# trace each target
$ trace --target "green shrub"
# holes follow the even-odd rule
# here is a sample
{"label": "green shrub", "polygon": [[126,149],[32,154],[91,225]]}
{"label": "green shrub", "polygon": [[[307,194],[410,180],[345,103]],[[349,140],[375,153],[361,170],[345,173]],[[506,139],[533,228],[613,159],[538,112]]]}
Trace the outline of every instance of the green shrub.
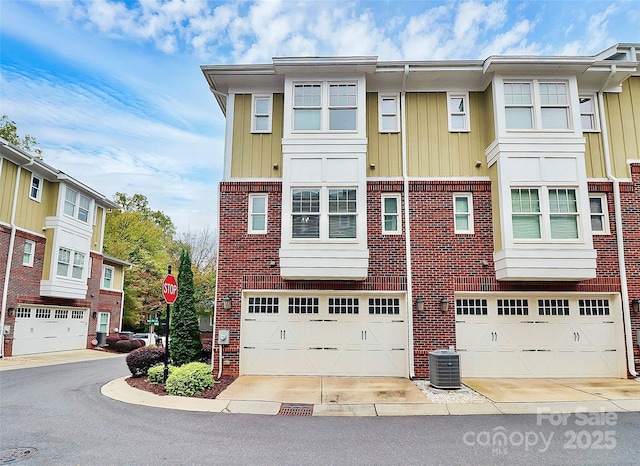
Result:
{"label": "green shrub", "polygon": [[136,349],[140,348],[140,346],[136,340],[123,339],[125,340],[120,340],[115,343],[114,348],[117,351],[123,353],[128,353]]}
{"label": "green shrub", "polygon": [[124,340],[129,340],[129,337],[125,335],[120,335],[116,333],[115,334],[111,334],[106,337],[106,342],[109,347],[114,348],[115,348],[115,344],[119,341]]}
{"label": "green shrub", "polygon": [[163,348],[149,347],[141,347],[132,351],[127,355],[126,360],[127,365],[133,377],[145,376],[150,368],[159,364],[164,361],[165,352]]}
{"label": "green shrub", "polygon": [[[164,383],[164,365],[159,365],[152,367],[148,370],[147,375],[147,381],[151,383]],[[176,368],[170,364],[168,367],[168,371],[169,377],[174,372]]]}
{"label": "green shrub", "polygon": [[176,368],[167,380],[165,388],[170,395],[183,396],[192,396],[200,394],[204,390],[213,386],[214,381],[211,368],[208,364],[197,362],[193,362]]}

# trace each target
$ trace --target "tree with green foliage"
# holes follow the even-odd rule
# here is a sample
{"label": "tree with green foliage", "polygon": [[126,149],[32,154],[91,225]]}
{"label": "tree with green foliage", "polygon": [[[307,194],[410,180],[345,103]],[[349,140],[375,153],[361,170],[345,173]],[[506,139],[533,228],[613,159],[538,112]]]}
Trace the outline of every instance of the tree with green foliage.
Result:
{"label": "tree with green foliage", "polygon": [[175,229],[169,217],[158,211],[152,211],[148,206],[147,198],[139,193],[130,197],[123,193],[116,193],[113,200],[121,207],[123,211],[113,210],[107,213],[104,240],[104,251],[109,255],[123,259],[134,264],[133,268],[125,272],[123,327],[136,330],[145,330],[146,320],[158,310],[162,308],[161,284],[168,264],[172,263],[174,243],[172,237]]}
{"label": "tree with green foliage", "polygon": [[38,143],[36,139],[30,135],[26,135],[22,138],[18,135],[17,124],[6,115],[3,115],[0,119],[0,136],[15,146],[25,150],[26,151],[35,153],[37,158],[42,159],[42,150],[36,147]]}
{"label": "tree with green foliage", "polygon": [[178,277],[178,296],[171,312],[170,323],[170,355],[173,364],[177,366],[199,361],[202,349],[202,344],[200,338],[199,326],[194,299],[194,284],[191,260],[188,250],[183,250],[180,255],[180,263]]}

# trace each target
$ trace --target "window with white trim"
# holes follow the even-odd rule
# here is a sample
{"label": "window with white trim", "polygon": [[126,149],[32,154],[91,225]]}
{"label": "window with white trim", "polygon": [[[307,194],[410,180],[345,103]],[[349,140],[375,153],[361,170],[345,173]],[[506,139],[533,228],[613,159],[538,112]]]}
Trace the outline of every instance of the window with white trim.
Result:
{"label": "window with white trim", "polygon": [[252,95],[252,133],[271,133],[272,129],[272,95]]}
{"label": "window with white trim", "polygon": [[294,83],[293,88],[293,131],[311,131],[352,132],[357,129],[357,109],[358,105],[357,86],[356,82],[338,82],[334,83],[322,82],[314,82],[310,83]]}
{"label": "window with white trim", "polygon": [[400,214],[400,194],[382,194],[381,201],[382,199],[382,234],[401,234],[401,223],[402,225]]}
{"label": "window with white trim", "polygon": [[473,206],[472,194],[468,193],[463,193],[461,194],[454,194],[453,199],[454,216],[455,234],[470,234],[474,233]]}
{"label": "window with white trim", "polygon": [[99,312],[97,318],[97,323],[96,330],[97,332],[101,332],[108,333],[109,326],[110,320],[110,313],[103,312]]}
{"label": "window with white trim", "polygon": [[42,193],[43,179],[39,177],[32,173],[31,176],[31,182],[30,187],[29,198],[38,202],[42,201],[41,200]]}
{"label": "window with white trim", "polygon": [[23,257],[23,265],[25,266],[32,267],[34,262],[35,248],[36,242],[29,240],[25,240],[24,246]]}
{"label": "window with white trim", "polygon": [[64,277],[78,279],[83,279],[83,276],[86,254],[65,248],[60,248],[58,254],[56,275],[60,277]]}
{"label": "window with white trim", "polygon": [[107,289],[114,289],[113,283],[114,277],[114,267],[106,265],[103,265],[102,274],[102,288]]}
{"label": "window with white trim", "polygon": [[534,188],[511,188],[511,197],[512,225],[514,239],[529,240],[541,239],[546,241],[555,240],[573,240],[579,238],[579,216],[577,204],[577,190],[573,188],[548,188],[543,186]]}
{"label": "window with white trim", "polygon": [[268,194],[249,194],[249,206],[248,233],[253,234],[267,234],[267,216]]}
{"label": "window with white trim", "polygon": [[447,92],[448,116],[448,124],[450,132],[466,132],[470,131],[470,122],[468,110],[468,93],[451,93]]}
{"label": "window with white trim", "polygon": [[606,194],[602,193],[595,194],[591,193],[589,196],[590,211],[590,215],[592,234],[597,235],[603,235],[610,234],[607,200]]}
{"label": "window with white trim", "polygon": [[85,223],[89,223],[89,215],[91,204],[91,199],[72,189],[67,187],[65,193],[64,210],[64,214],[76,218]]}
{"label": "window with white trim", "polygon": [[357,237],[357,188],[335,188],[324,187],[322,188],[298,188],[292,189],[292,239],[352,239]]}
{"label": "window with white trim", "polygon": [[380,133],[395,133],[400,131],[399,117],[400,112],[399,105],[399,93],[378,93],[378,108],[379,130]]}
{"label": "window with white trim", "polygon": [[503,87],[506,123],[507,130],[565,130],[570,129],[570,113],[569,87],[567,82],[559,81],[549,82],[545,81],[533,80],[530,81],[505,82]]}
{"label": "window with white trim", "polygon": [[595,103],[595,97],[592,95],[587,96],[581,95],[579,98],[579,104],[581,120],[581,124],[583,132],[599,132],[599,122],[597,110]]}

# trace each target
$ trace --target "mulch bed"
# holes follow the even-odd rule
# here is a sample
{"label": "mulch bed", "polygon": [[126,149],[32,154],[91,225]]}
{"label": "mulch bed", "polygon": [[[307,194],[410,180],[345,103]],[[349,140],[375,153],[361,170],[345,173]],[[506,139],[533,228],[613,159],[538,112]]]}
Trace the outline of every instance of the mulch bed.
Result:
{"label": "mulch bed", "polygon": [[[165,389],[165,384],[156,384],[147,382],[147,377],[130,377],[125,380],[132,387],[149,392],[161,396],[168,395]],[[197,398],[214,399],[234,381],[237,377],[229,376],[223,376],[218,380],[216,380],[214,386],[204,391],[199,395],[193,396]]]}

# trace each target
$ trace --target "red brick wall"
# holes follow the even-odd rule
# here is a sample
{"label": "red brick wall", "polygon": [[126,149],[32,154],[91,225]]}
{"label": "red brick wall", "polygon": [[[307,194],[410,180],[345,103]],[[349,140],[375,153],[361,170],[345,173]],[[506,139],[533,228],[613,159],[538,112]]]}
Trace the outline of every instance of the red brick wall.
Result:
{"label": "red brick wall", "polygon": [[[630,187],[627,191],[622,193],[621,198],[623,221],[623,230],[625,241],[625,259],[629,296],[629,300],[640,299],[640,164],[632,164],[631,168],[632,182]],[[635,312],[631,311],[631,321],[632,333],[636,358],[640,359],[640,351],[638,347],[638,342],[636,338],[636,334],[640,329],[640,312]],[[640,369],[637,365],[636,370]]]}
{"label": "red brick wall", "polygon": [[[590,183],[590,191],[607,193],[612,235],[594,236],[594,246],[598,251],[597,278],[580,282],[497,282],[493,265],[493,242],[490,181],[411,181],[410,186],[410,216],[413,286],[413,298],[422,297],[425,302],[425,312],[417,312],[413,303],[415,373],[417,377],[429,377],[428,352],[437,349],[455,345],[455,314],[454,291],[559,291],[620,292],[612,187],[608,182]],[[218,274],[218,296],[216,329],[225,328],[231,330],[231,344],[223,350],[228,364],[224,368],[225,374],[237,375],[239,370],[240,297],[243,289],[298,289],[407,290],[404,215],[402,235],[381,235],[381,193],[402,193],[403,182],[371,181],[367,186],[369,273],[367,280],[355,282],[307,281],[289,281],[281,279],[278,264],[280,241],[282,194],[279,182],[227,182],[220,185],[220,244]],[[630,296],[640,298],[640,209],[638,199],[640,179],[640,165],[635,165],[634,169],[634,183],[623,186],[626,249]],[[268,235],[247,235],[248,194],[264,192],[268,193]],[[457,192],[473,193],[474,235],[454,234],[453,195]],[[222,298],[231,294],[233,301],[232,310],[223,310]],[[444,297],[450,302],[447,314],[440,311],[440,300]],[[632,315],[634,329],[640,327],[640,315]],[[217,366],[218,355],[213,355]]]}

